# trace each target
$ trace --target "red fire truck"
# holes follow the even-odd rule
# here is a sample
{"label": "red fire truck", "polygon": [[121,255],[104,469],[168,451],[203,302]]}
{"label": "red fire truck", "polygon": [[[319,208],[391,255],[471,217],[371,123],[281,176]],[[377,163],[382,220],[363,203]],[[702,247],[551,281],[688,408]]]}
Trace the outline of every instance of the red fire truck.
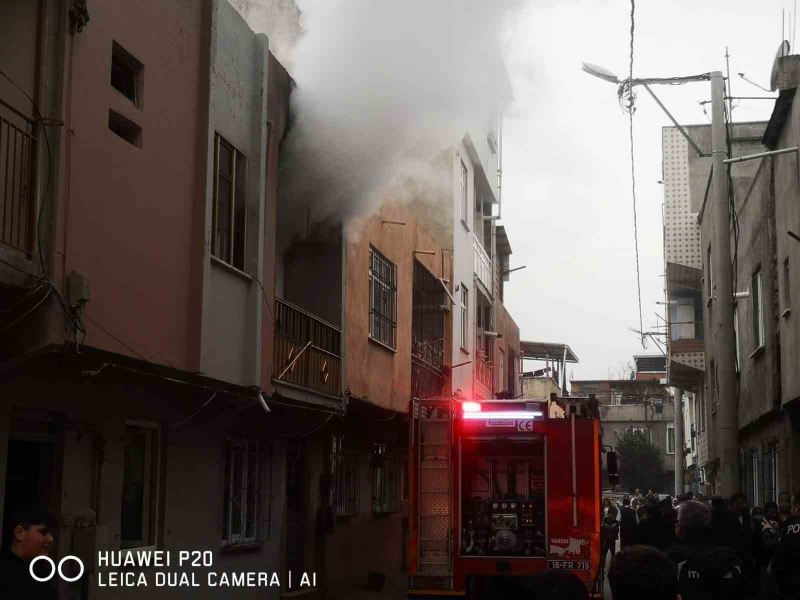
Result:
{"label": "red fire truck", "polygon": [[553,397],[549,403],[522,399],[470,401],[455,399],[416,400],[412,403],[409,460],[409,583],[411,595],[461,595],[480,598],[488,588],[530,585],[529,577],[546,569],[567,570],[579,577],[591,592],[602,590],[601,547],[600,423],[595,398]]}

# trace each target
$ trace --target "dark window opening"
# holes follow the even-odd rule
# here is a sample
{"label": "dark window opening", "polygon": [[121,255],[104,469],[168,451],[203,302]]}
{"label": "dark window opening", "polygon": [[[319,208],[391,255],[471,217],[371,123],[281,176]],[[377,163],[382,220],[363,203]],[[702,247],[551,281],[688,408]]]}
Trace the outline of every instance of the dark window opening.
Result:
{"label": "dark window opening", "polygon": [[142,147],[142,130],[140,126],[122,115],[109,109],[108,128],[118,136],[130,144],[138,148]]}
{"label": "dark window opening", "polygon": [[113,88],[120,92],[138,107],[141,108],[142,75],[143,65],[120,45],[116,42],[112,42],[112,57],[110,82]]}

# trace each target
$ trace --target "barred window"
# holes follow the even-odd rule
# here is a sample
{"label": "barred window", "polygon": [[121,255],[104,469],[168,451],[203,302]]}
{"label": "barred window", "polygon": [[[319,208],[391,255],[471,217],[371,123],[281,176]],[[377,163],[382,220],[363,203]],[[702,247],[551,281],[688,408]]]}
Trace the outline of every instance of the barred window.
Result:
{"label": "barred window", "polygon": [[333,477],[333,484],[331,488],[332,502],[337,517],[348,517],[358,515],[359,507],[357,455],[351,452],[346,452],[343,448],[343,435],[332,435],[332,444],[331,467]]}
{"label": "barred window", "polygon": [[223,544],[231,545],[255,542],[259,540],[259,521],[261,517],[261,505],[264,495],[264,460],[259,451],[259,445],[257,441],[245,439],[231,438],[227,442],[223,514]]}
{"label": "barred window", "polygon": [[372,512],[377,514],[398,512],[401,495],[400,486],[400,472],[399,457],[388,453],[388,445],[384,443],[376,443],[372,455],[372,488],[373,492],[372,503]]}
{"label": "barred window", "polygon": [[245,270],[246,223],[246,190],[247,160],[245,156],[219,134],[215,134],[214,193],[212,235],[212,255],[221,260],[242,271]]}
{"label": "barred window", "polygon": [[393,349],[396,349],[396,305],[397,297],[396,274],[396,266],[375,249],[370,246],[369,287],[370,302],[369,307],[370,325],[369,334],[371,338]]}

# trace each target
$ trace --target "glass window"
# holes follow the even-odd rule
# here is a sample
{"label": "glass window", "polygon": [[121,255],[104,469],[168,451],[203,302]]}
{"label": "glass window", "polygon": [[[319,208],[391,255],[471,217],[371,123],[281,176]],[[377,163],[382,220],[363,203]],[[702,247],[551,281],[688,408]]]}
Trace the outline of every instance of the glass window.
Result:
{"label": "glass window", "polygon": [[223,506],[223,543],[227,545],[257,542],[259,533],[260,505],[263,494],[263,474],[258,441],[233,438],[228,441],[226,456],[226,470]]}
{"label": "glass window", "polygon": [[468,170],[463,160],[460,161],[461,171],[460,187],[461,201],[461,220],[465,227],[469,230],[468,226],[470,213],[469,209],[468,192]]}
{"label": "glass window", "polygon": [[245,271],[247,204],[246,200],[247,174],[247,160],[243,154],[216,133],[215,138],[215,174],[212,237],[212,255],[242,271]]}
{"label": "glass window", "polygon": [[765,335],[763,309],[762,278],[760,267],[752,276],[751,287],[751,298],[753,314],[753,334],[756,348],[764,347],[765,343]]}
{"label": "glass window", "polygon": [[469,290],[462,282],[461,287],[461,302],[460,306],[461,320],[460,325],[461,323],[460,340],[461,348],[468,350],[469,348],[468,324],[469,312]]}
{"label": "glass window", "polygon": [[676,444],[675,435],[675,430],[674,425],[668,425],[666,433],[666,454],[675,454],[675,442]]}
{"label": "glass window", "polygon": [[131,423],[126,426],[126,434],[124,455],[121,512],[121,548],[136,548],[156,546],[159,458],[159,426]]}

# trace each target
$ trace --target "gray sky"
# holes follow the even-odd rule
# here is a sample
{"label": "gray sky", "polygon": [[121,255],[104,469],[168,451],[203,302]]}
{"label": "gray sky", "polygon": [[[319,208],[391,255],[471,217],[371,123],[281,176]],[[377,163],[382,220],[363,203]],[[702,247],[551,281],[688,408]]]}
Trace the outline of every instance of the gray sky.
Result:
{"label": "gray sky", "polygon": [[[659,352],[650,341],[644,352],[637,336],[626,328],[638,326],[630,166],[627,117],[618,104],[615,86],[581,72],[581,61],[602,65],[624,79],[628,72],[630,2],[626,0],[605,1],[535,0],[525,7],[508,35],[507,56],[516,100],[504,121],[503,218],[513,250],[511,267],[527,264],[527,269],[512,274],[506,293],[506,304],[521,329],[522,339],[568,343],[581,361],[570,370],[575,379],[606,378],[635,354]],[[773,59],[781,38],[781,8],[785,8],[787,25],[795,2],[724,0],[636,2],[634,77],[666,77],[725,70],[725,45],[729,46],[733,95],[762,96],[767,94],[738,78],[739,71],[767,88]],[[642,304],[645,329],[652,330],[663,311],[663,280],[661,155],[661,128],[671,123],[645,91],[640,90],[634,122]],[[659,97],[682,124],[708,123],[697,101],[711,99],[707,82],[655,89]],[[732,112],[736,121],[769,119],[772,101],[744,101]]]}

